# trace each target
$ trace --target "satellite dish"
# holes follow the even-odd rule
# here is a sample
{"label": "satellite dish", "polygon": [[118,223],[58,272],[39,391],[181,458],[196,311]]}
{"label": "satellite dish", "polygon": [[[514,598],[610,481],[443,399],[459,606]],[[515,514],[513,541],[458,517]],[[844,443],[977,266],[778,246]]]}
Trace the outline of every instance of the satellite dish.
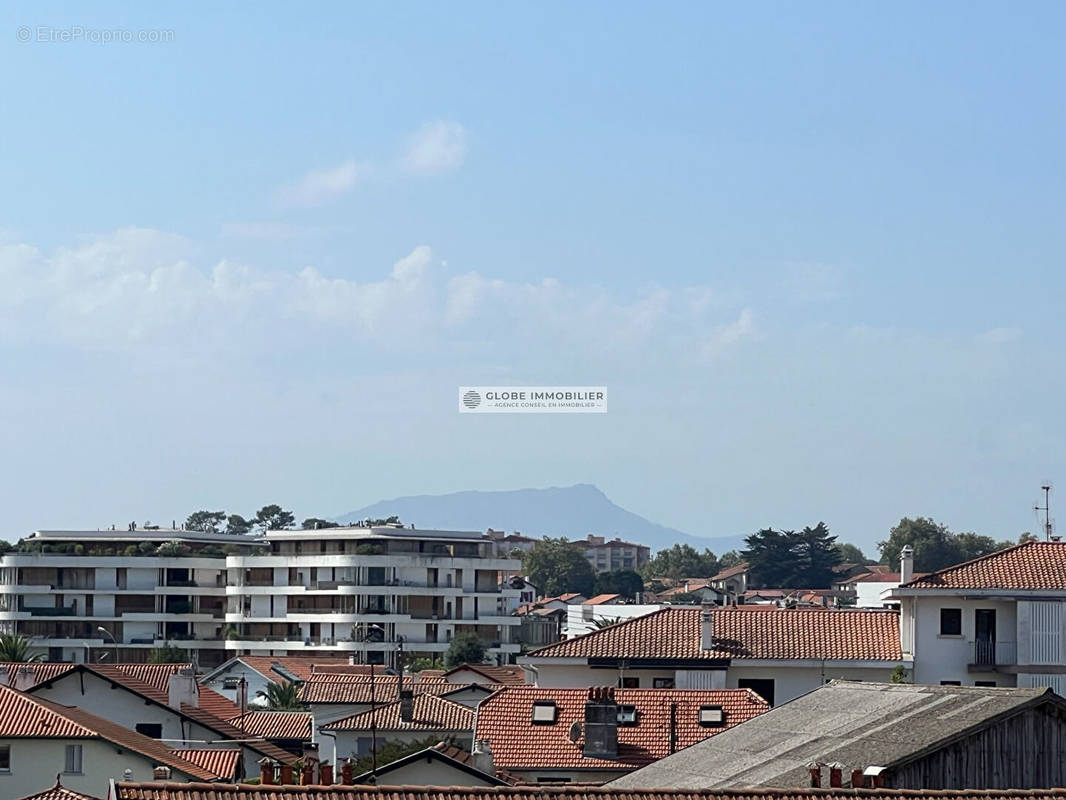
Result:
{"label": "satellite dish", "polygon": [[570,726],[569,733],[569,740],[576,743],[581,738],[583,730],[580,722],[576,721]]}

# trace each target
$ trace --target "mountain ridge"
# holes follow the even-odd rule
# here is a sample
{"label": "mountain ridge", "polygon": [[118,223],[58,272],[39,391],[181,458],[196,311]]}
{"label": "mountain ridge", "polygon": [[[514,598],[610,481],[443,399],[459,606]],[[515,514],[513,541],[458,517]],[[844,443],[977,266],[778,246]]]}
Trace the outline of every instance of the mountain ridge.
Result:
{"label": "mountain ridge", "polygon": [[368,518],[379,518],[397,515],[405,523],[425,528],[518,531],[530,536],[565,536],[570,539],[583,539],[590,533],[611,538],[617,537],[649,546],[654,552],[682,542],[698,549],[709,548],[717,555],[743,546],[743,536],[700,537],[651,521],[614,503],[594,484],[582,483],[569,486],[507,490],[470,490],[438,495],[412,495],[383,500],[336,517],[337,522],[349,523]]}

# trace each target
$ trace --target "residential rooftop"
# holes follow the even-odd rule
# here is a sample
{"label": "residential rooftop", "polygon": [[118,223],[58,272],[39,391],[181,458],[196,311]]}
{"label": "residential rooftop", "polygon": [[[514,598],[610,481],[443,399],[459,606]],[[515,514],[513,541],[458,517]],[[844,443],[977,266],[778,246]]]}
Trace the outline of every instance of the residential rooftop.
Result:
{"label": "residential rooftop", "polygon": [[900,589],[994,589],[1031,592],[1066,592],[1066,542],[1027,541],[1018,545],[918,577],[902,585]]}
{"label": "residential rooftop", "polygon": [[338,730],[358,731],[369,730],[372,726],[381,731],[463,731],[474,730],[474,713],[473,709],[431,694],[422,694],[413,696],[413,713],[410,721],[404,721],[401,716],[401,701],[397,700],[375,709],[364,711],[322,726],[321,730],[327,731]]}

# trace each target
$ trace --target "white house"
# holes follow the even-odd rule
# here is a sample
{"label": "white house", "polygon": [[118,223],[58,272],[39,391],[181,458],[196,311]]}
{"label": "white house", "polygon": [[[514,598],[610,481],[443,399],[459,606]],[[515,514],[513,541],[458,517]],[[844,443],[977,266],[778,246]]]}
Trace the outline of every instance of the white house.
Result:
{"label": "white house", "polygon": [[233,778],[201,767],[158,740],[136,733],[107,718],[91,714],[84,710],[53,703],[0,686],[0,798],[20,798],[43,790],[54,784],[58,773],[65,788],[99,797],[110,779],[154,780],[156,767],[167,767],[172,781],[229,780]]}
{"label": "white house", "polygon": [[905,655],[914,662],[914,682],[988,686],[1050,687],[1058,694],[1066,694],[1066,543],[1031,541],[920,577],[913,577],[913,556],[906,547],[901,559],[902,585],[885,592],[885,600],[900,603],[902,644]]}
{"label": "white house", "polygon": [[665,608],[666,604],[628,604],[617,600],[610,602],[595,602],[598,598],[592,598],[582,603],[567,606],[567,618],[562,632],[565,638],[569,639],[599,630],[604,626],[646,615]]}
{"label": "white house", "polygon": [[899,615],[893,611],[809,608],[783,609],[771,606],[741,607],[731,608],[671,607],[576,638],[533,650],[517,660],[530,674],[530,681],[538,686],[587,687],[609,684],[625,688],[751,688],[772,704],[783,702],[817,688],[830,678],[887,681],[899,664],[906,670],[912,665],[900,650]]}

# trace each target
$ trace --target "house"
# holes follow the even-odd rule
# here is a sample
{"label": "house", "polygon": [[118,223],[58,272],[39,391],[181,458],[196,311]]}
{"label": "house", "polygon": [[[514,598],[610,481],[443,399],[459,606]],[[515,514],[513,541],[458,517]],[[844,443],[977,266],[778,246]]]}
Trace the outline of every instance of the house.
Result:
{"label": "house", "polygon": [[677,584],[658,593],[653,598],[646,595],[646,599],[654,599],[660,602],[679,603],[689,603],[701,605],[727,605],[732,599],[730,593],[711,585],[711,578],[687,578],[679,580]]}
{"label": "house", "polygon": [[749,587],[750,568],[748,562],[742,562],[732,567],[724,569],[709,579],[709,585],[735,598],[743,595]]}
{"label": "house", "polygon": [[[245,680],[244,689],[248,705],[263,704],[269,685],[284,682],[300,683],[308,679],[316,668],[345,667],[353,666],[361,672],[369,672],[369,665],[349,665],[347,658],[330,658],[326,656],[277,656],[244,655],[234,657],[200,678],[200,683],[240,705],[241,680]],[[379,674],[384,668],[376,667]]]}
{"label": "house", "polygon": [[445,682],[461,686],[472,684],[490,685],[494,687],[505,685],[521,685],[525,683],[525,672],[521,667],[514,665],[498,666],[494,665],[465,663],[443,672],[438,676],[425,676],[420,683],[428,683],[432,680]]}
{"label": "house", "polygon": [[752,688],[773,705],[813,690],[831,678],[888,681],[897,666],[911,667],[900,648],[899,615],[893,611],[762,607],[702,608],[674,606],[572,639],[531,651],[517,661],[531,672],[536,686],[591,687],[613,682],[623,688]]}
{"label": "house", "polygon": [[527,604],[519,607],[516,613],[521,619],[518,636],[519,642],[528,647],[536,647],[560,641],[567,618],[567,611],[562,608],[541,607],[535,604]]}
{"label": "house", "polygon": [[55,783],[51,787],[19,799],[20,800],[99,800],[96,797],[74,791],[61,785],[61,774],[57,774]]}
{"label": "house", "polygon": [[[589,633],[615,623],[649,614],[664,608],[665,604],[643,603],[625,603],[612,600],[605,603],[593,602],[596,597],[580,604],[569,605],[563,631],[564,638],[569,639]],[[617,598],[616,594],[603,596]]]}
{"label": "house", "polygon": [[650,548],[644,545],[624,541],[618,538],[607,541],[604,536],[588,534],[585,540],[573,542],[575,546],[581,548],[594,571],[598,573],[622,570],[638,570],[650,561],[651,555]]}
{"label": "house", "polygon": [[[252,764],[265,757],[291,764],[297,757],[282,749],[237,727],[199,705],[210,690],[198,685],[190,669],[170,673],[164,669],[148,669],[160,666],[168,668],[174,665],[130,665],[143,668],[141,677],[156,680],[165,675],[165,689],[116,665],[77,665],[26,690],[36,698],[79,708],[108,719],[130,730],[157,740],[175,742],[217,742],[229,740],[239,743],[245,764]],[[217,706],[225,704],[229,718],[239,715],[240,709],[219,696]]]}
{"label": "house", "polygon": [[1030,541],[919,577],[913,574],[913,554],[905,547],[901,556],[901,586],[885,591],[884,600],[900,603],[903,649],[914,662],[915,682],[1032,687],[1048,686],[1060,694],[1066,693],[1066,542]]}
{"label": "house", "polygon": [[[886,599],[886,595],[902,583],[901,573],[879,570],[854,576],[843,581],[839,584],[840,590],[845,596],[850,596],[854,601],[855,606],[861,608],[899,608],[898,601]],[[914,578],[924,577],[925,573],[915,573]]]}
{"label": "house", "polygon": [[325,724],[319,730],[319,755],[322,760],[337,763],[338,759],[368,755],[373,752],[375,745],[379,748],[386,743],[413,744],[431,737],[452,737],[469,740],[474,728],[474,711],[466,706],[432,694],[420,694],[405,698]]}
{"label": "house", "polygon": [[310,712],[296,711],[250,711],[227,720],[231,724],[251,736],[264,739],[281,748],[298,756],[303,754],[304,745],[312,741],[312,716]]}
{"label": "house", "polygon": [[873,780],[879,786],[926,791],[932,789],[1031,789],[1066,785],[1066,762],[1057,756],[1066,735],[1066,701],[1046,689],[1020,689],[833,682],[703,742],[624,777],[612,784],[620,787],[727,788],[762,786],[801,788],[820,785],[863,787]]}
{"label": "house", "polygon": [[885,789],[817,788],[795,789],[699,789],[695,790],[645,789],[581,786],[565,786],[449,787],[376,786],[370,785],[336,785],[327,790],[320,786],[292,786],[263,788],[253,785],[195,784],[116,782],[111,785],[108,800],[297,800],[347,800],[440,800],[443,796],[451,800],[1065,800],[1066,789],[1034,790],[945,791],[927,790],[919,792]]}
{"label": "house", "polygon": [[385,786],[426,786],[473,787],[506,786],[509,782],[479,769],[473,761],[478,757],[456,746],[441,742],[433,746],[401,758],[377,768],[376,772],[370,771],[353,777],[354,784],[375,784]]}
{"label": "house", "polygon": [[0,687],[0,798],[20,798],[42,792],[51,786],[58,772],[63,783],[62,790],[85,794],[103,791],[109,778],[129,774],[140,780],[152,780],[157,767],[167,767],[174,780],[218,780],[232,777],[202,768],[181,756],[180,752],[155,739],[136,733],[105,717],[92,714],[84,710],[46,701],[6,687]]}
{"label": "house", "polygon": [[485,755],[484,772],[503,771],[524,783],[565,782],[596,783],[610,780],[719,733],[767,711],[770,706],[751,690],[572,689],[511,686],[498,691],[479,705],[476,716],[475,752]]}

